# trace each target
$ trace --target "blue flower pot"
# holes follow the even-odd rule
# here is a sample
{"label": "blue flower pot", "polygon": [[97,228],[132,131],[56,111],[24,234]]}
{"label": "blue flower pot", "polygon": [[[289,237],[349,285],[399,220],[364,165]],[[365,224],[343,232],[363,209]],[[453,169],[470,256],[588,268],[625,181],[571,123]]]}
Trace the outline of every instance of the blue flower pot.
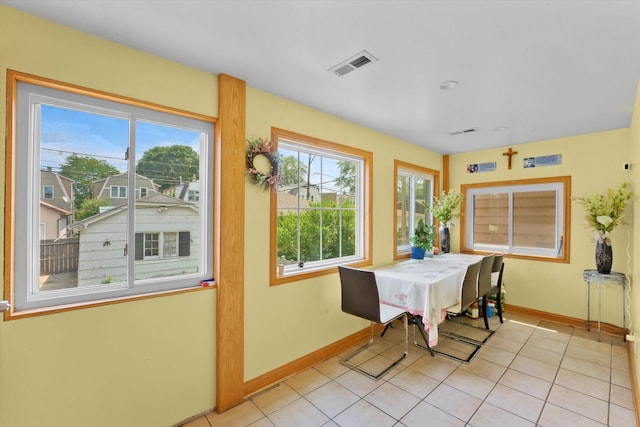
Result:
{"label": "blue flower pot", "polygon": [[411,252],[413,260],[414,259],[424,259],[426,251],[425,249],[418,247],[411,247]]}

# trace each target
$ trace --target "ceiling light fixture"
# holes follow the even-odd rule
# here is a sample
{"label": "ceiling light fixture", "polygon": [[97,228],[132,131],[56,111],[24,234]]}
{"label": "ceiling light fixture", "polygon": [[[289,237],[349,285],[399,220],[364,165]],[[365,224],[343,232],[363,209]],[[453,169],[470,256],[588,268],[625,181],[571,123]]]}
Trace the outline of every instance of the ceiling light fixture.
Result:
{"label": "ceiling light fixture", "polygon": [[446,81],[441,83],[439,87],[440,87],[441,90],[451,90],[456,88],[459,84],[459,82],[458,81],[450,80],[451,81]]}

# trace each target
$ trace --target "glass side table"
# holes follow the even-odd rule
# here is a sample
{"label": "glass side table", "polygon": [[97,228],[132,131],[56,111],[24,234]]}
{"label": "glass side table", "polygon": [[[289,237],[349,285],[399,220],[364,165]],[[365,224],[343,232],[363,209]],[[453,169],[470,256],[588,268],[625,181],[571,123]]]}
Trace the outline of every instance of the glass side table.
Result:
{"label": "glass side table", "polygon": [[622,286],[622,297],[623,331],[626,331],[625,295],[626,277],[624,274],[617,272],[610,272],[610,274],[602,274],[594,269],[586,269],[583,273],[583,278],[586,282],[588,287],[588,300],[587,323],[587,330],[590,330],[590,293],[591,285],[593,284],[597,285],[598,293],[598,341],[600,341],[601,333],[601,287],[604,282],[610,283],[619,284]]}

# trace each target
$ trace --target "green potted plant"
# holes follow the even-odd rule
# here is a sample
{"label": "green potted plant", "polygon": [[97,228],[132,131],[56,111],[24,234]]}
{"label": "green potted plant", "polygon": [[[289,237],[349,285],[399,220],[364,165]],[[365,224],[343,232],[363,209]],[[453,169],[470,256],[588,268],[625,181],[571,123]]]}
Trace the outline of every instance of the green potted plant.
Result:
{"label": "green potted plant", "polygon": [[441,226],[441,248],[440,248],[443,253],[448,253],[450,250],[450,242],[449,223],[451,219],[460,215],[458,210],[462,202],[463,198],[462,194],[453,188],[448,191],[443,191],[439,198],[434,197],[433,202],[431,207],[425,205],[425,208],[432,214],[434,218],[438,220]]}
{"label": "green potted plant", "polygon": [[628,183],[623,182],[617,190],[609,189],[605,193],[576,198],[583,204],[585,211],[585,217],[589,227],[595,229],[594,238],[596,242],[596,252],[595,256],[598,273],[609,274],[612,266],[612,249],[609,234],[615,228],[622,223],[623,213],[633,194],[628,188]]}
{"label": "green potted plant", "polygon": [[435,225],[426,225],[422,219],[420,219],[414,231],[414,235],[410,239],[412,246],[412,258],[417,259],[423,259],[427,251],[431,251],[436,237],[435,229]]}

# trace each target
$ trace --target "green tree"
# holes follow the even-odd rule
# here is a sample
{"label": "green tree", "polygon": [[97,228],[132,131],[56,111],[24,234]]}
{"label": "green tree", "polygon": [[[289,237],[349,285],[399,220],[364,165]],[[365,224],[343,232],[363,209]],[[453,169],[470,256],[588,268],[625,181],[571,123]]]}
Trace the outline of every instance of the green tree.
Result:
{"label": "green tree", "polygon": [[157,146],[145,151],[136,166],[136,173],[152,179],[155,184],[159,185],[161,190],[186,182],[199,179],[199,155],[191,147],[184,145],[173,145],[171,146]]}
{"label": "green tree", "polygon": [[100,207],[109,205],[109,200],[104,198],[100,198],[94,199],[88,198],[83,200],[81,204],[77,209],[75,215],[75,220],[78,221],[89,217],[98,214],[100,211]]}
{"label": "green tree", "polygon": [[282,159],[280,167],[280,183],[279,185],[283,186],[296,184],[305,182],[306,179],[307,169],[306,165],[300,163],[296,157],[292,156],[287,156]]}
{"label": "green tree", "polygon": [[338,161],[337,163],[339,170],[339,175],[336,179],[336,185],[342,189],[342,194],[355,194],[356,174],[356,167],[355,163],[347,161]]}
{"label": "green tree", "polygon": [[121,173],[116,168],[104,160],[100,160],[92,157],[84,156],[70,155],[60,167],[60,174],[74,180],[74,190],[75,208],[78,210],[85,200],[92,199],[91,182],[97,180]]}

